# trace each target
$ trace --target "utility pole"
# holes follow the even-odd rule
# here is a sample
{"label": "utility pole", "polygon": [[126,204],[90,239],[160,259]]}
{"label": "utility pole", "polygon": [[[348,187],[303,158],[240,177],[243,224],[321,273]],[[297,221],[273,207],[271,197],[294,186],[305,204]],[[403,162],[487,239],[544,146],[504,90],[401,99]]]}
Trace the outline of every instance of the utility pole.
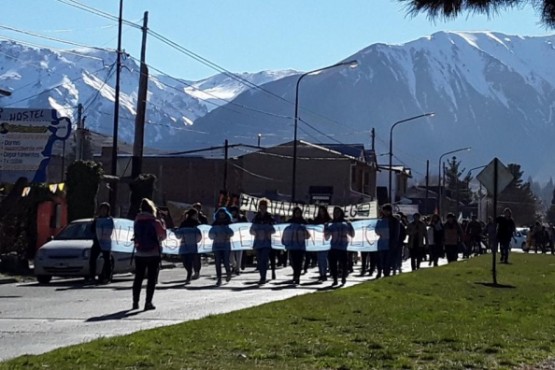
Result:
{"label": "utility pole", "polygon": [[76,142],[76,160],[80,161],[83,160],[83,156],[84,149],[83,151],[84,139],[84,128],[82,115],[83,111],[83,106],[80,102],[78,105],[77,119]]}
{"label": "utility pole", "polygon": [[135,133],[133,149],[132,166],[132,170],[131,177],[134,178],[138,177],[142,171],[142,164],[144,141],[144,130],[146,118],[146,108],[148,85],[148,68],[146,62],[146,46],[148,26],[148,12],[144,12],[142,32],[141,60],[139,85],[137,103],[137,111],[135,123]]}
{"label": "utility pole", "polygon": [[228,144],[228,140],[226,139],[224,143],[224,165],[223,184],[223,189],[227,194],[227,182],[228,164],[228,150],[229,146]]}
{"label": "utility pole", "polygon": [[371,131],[371,149],[374,153],[375,149],[375,128],[372,128]]}
{"label": "utility pole", "polygon": [[[122,29],[123,7],[123,0],[120,0],[119,7],[118,30],[117,52],[116,69],[115,97],[114,112],[113,137],[111,164],[111,176],[117,176],[118,141],[119,111],[120,80],[121,70],[121,56],[122,52],[121,48],[122,38]],[[116,210],[117,196],[117,182],[115,178],[111,184],[111,189],[109,198],[109,202],[111,206],[112,212],[116,215],[118,214]]]}
{"label": "utility pole", "polygon": [[426,168],[425,187],[425,207],[426,213],[429,213],[428,199],[429,197],[429,160],[427,160],[426,163]]}

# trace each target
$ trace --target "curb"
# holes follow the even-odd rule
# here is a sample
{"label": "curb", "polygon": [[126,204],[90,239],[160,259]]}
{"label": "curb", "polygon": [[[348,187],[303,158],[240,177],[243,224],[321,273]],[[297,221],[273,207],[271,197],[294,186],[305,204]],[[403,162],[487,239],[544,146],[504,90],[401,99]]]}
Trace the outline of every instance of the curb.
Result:
{"label": "curb", "polygon": [[7,284],[16,283],[17,281],[17,279],[13,278],[3,278],[1,279],[0,280],[0,285],[3,284]]}

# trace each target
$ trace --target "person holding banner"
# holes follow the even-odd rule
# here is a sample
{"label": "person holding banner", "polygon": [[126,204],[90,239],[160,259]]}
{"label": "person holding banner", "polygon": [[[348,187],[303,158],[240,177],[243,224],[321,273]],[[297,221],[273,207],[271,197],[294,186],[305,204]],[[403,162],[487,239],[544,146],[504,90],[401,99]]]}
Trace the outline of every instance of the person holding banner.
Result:
{"label": "person holding banner", "polygon": [[310,238],[310,235],[306,227],[306,221],[302,215],[302,211],[300,207],[295,207],[293,210],[293,215],[289,222],[291,224],[284,229],[282,237],[282,243],[286,248],[289,253],[290,260],[293,271],[293,285],[300,285],[300,277],[302,270],[303,259],[306,248],[306,240]]}
{"label": "person holding banner", "polygon": [[[269,204],[269,200],[265,198],[259,199],[258,207],[258,211],[251,222],[250,234],[254,236],[253,248],[256,252],[257,263],[257,267],[260,275],[260,279],[258,283],[262,285],[266,283],[266,279],[270,254],[272,247],[272,234],[276,233],[274,227],[275,221],[271,214],[267,212]],[[275,280],[275,273],[273,270],[273,277]]]}
{"label": "person holding banner", "polygon": [[[243,250],[236,250],[230,252],[230,262],[232,270],[232,274],[240,275],[241,271],[242,264]],[[228,209],[232,217],[231,221],[233,223],[248,222],[245,216],[240,213],[239,207],[235,206],[228,207]]]}
{"label": "person holding banner", "polygon": [[[319,281],[327,281],[328,259],[328,250],[324,251],[320,251],[316,252],[317,256],[317,261],[319,273]],[[321,205],[318,208],[317,216],[312,220],[311,224],[318,225],[322,225],[324,226],[332,220],[329,214],[326,206]]]}
{"label": "person holding banner", "polygon": [[97,265],[97,259],[101,253],[103,257],[103,266],[101,274],[98,281],[103,284],[109,283],[112,278],[112,264],[111,257],[112,235],[114,228],[114,222],[110,214],[110,210],[111,208],[109,203],[103,202],[98,209],[98,217],[93,220],[92,226],[92,230],[94,234],[89,263],[89,269],[90,281],[95,281]]}
{"label": "person holding banner", "polygon": [[378,273],[377,274],[376,279],[382,278],[382,272],[385,277],[390,275],[392,251],[399,246],[400,242],[399,238],[400,234],[400,221],[395,218],[392,212],[392,208],[391,204],[385,204],[382,208],[382,216],[376,224],[375,232],[379,236],[378,243],[377,266]]}
{"label": "person holding banner", "polygon": [[325,225],[324,230],[324,236],[325,240],[330,240],[330,247],[329,256],[330,270],[333,280],[332,286],[338,285],[338,266],[341,270],[342,278],[342,285],[346,284],[346,279],[348,272],[348,256],[347,247],[349,243],[349,237],[353,238],[355,234],[354,229],[351,223],[345,220],[344,211],[339,207],[334,207],[333,214],[333,218],[332,222]]}
{"label": "person holding banner", "polygon": [[184,219],[180,225],[179,229],[175,229],[175,235],[181,240],[180,244],[179,253],[182,259],[184,267],[187,273],[185,284],[186,285],[190,284],[192,277],[194,262],[198,256],[198,244],[202,239],[202,235],[198,227],[201,223],[198,219],[198,210],[192,208],[184,213]]}
{"label": "person holding banner", "polygon": [[231,224],[231,215],[225,208],[221,208],[214,214],[214,221],[209,231],[209,238],[213,240],[213,244],[212,249],[214,253],[217,279],[216,285],[221,286],[221,278],[222,276],[221,265],[223,262],[226,272],[226,283],[231,280],[230,258],[231,244],[231,238],[234,234],[233,230],[228,226]]}

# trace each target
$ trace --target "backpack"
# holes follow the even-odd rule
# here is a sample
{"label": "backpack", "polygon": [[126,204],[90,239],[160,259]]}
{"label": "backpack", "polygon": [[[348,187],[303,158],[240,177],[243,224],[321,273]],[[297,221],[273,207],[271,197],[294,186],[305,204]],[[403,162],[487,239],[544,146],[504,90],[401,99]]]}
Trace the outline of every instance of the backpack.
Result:
{"label": "backpack", "polygon": [[160,244],[154,221],[155,220],[146,219],[144,220],[139,220],[135,221],[134,234],[135,248],[136,246],[137,251],[142,252],[151,251],[160,248]]}

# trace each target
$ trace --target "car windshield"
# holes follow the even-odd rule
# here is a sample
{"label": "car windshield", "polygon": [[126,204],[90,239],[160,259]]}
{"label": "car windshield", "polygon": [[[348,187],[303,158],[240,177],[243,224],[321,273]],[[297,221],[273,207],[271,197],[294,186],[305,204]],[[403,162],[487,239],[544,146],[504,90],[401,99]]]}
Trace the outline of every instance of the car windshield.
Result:
{"label": "car windshield", "polygon": [[82,240],[93,239],[92,222],[82,222],[72,223],[66,226],[55,238],[57,240]]}

